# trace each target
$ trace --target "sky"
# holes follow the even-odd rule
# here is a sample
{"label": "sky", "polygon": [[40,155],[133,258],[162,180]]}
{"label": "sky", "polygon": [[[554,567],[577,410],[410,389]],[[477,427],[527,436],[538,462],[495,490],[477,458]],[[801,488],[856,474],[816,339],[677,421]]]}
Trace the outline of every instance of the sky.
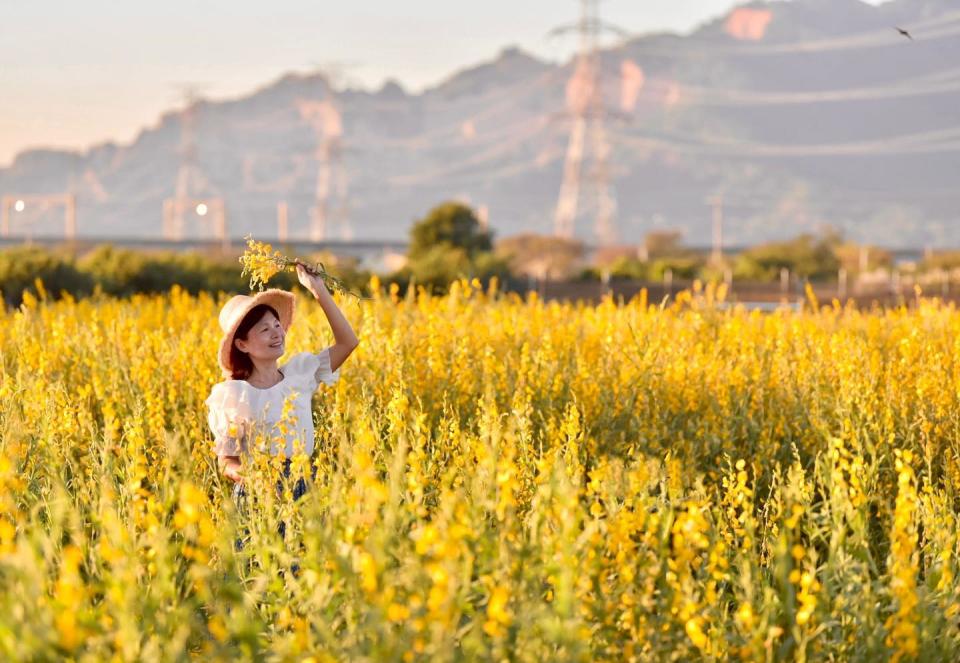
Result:
{"label": "sky", "polygon": [[[577,20],[578,0],[491,0],[469,3],[458,0],[352,0],[343,3],[326,0],[125,0],[0,0],[0,167],[10,163],[18,151],[36,146],[82,150],[106,141],[129,144],[143,128],[154,125],[163,112],[180,105],[181,83],[199,84],[204,96],[214,100],[243,96],[291,71],[307,72],[319,66],[340,68],[346,80],[356,86],[375,88],[391,77],[413,92],[437,84],[457,70],[492,58],[507,45],[515,45],[550,60],[565,60],[576,46],[574,37],[547,37],[551,28]],[[660,31],[684,33],[740,4],[732,0],[607,0],[601,5],[604,19],[636,34]]]}

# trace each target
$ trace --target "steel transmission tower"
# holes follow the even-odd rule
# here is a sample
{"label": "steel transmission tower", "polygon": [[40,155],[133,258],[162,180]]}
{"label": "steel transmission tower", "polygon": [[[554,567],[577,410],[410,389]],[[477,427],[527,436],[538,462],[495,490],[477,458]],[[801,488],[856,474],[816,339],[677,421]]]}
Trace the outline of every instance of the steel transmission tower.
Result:
{"label": "steel transmission tower", "polygon": [[343,120],[331,76],[340,76],[340,66],[333,66],[331,72],[320,69],[326,98],[321,100],[298,101],[298,108],[302,119],[312,127],[316,138],[315,157],[318,166],[315,190],[315,200],[311,215],[310,238],[314,241],[326,240],[337,231],[341,240],[353,240],[353,231],[349,221],[348,181],[343,162]]}
{"label": "steel transmission tower", "polygon": [[[554,231],[557,236],[573,238],[576,217],[581,204],[581,189],[592,190],[595,216],[595,234],[600,245],[608,245],[616,242],[617,234],[614,225],[616,202],[610,182],[609,163],[610,150],[604,121],[609,112],[604,108],[599,44],[600,34],[605,30],[618,30],[601,22],[599,15],[599,0],[581,0],[581,19],[575,26],[556,29],[554,33],[575,30],[579,33],[580,45],[573,74],[567,85],[566,96],[568,111],[572,118],[572,126],[565,158],[562,183],[554,217]],[[592,169],[584,174],[584,160],[588,152],[592,160]]]}
{"label": "steel transmission tower", "polygon": [[181,139],[179,148],[180,162],[177,175],[174,196],[165,200],[163,210],[163,236],[168,239],[179,240],[184,239],[185,218],[204,218],[209,215],[216,235],[222,242],[227,243],[225,209],[222,197],[210,196],[211,186],[198,164],[196,142],[196,125],[200,99],[198,86],[187,84],[182,87],[182,95],[186,105],[181,113]]}
{"label": "steel transmission tower", "polygon": [[347,182],[342,161],[342,123],[339,111],[331,101],[302,101],[298,105],[302,119],[311,125],[316,136],[316,149],[315,156],[318,166],[315,190],[315,201],[311,217],[310,238],[315,241],[326,239],[329,231],[335,225],[339,225],[340,234],[342,239],[352,239],[352,234],[347,217]]}
{"label": "steel transmission tower", "polygon": [[[72,192],[63,194],[15,195],[5,195],[0,198],[0,237],[10,237],[11,217],[19,217],[26,216],[28,212],[45,213],[51,206],[59,206],[63,207],[64,233],[64,240],[75,240],[77,234],[76,211],[76,196]],[[28,224],[27,237],[31,236],[32,232]]]}

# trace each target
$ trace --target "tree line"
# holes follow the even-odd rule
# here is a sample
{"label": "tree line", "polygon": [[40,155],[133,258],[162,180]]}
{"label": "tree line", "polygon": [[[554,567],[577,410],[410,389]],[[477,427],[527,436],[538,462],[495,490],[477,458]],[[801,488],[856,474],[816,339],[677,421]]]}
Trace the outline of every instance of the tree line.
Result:
{"label": "tree line", "polygon": [[[639,245],[600,248],[588,259],[586,246],[579,240],[533,234],[521,234],[495,240],[493,231],[484,226],[472,208],[459,202],[445,202],[435,207],[411,226],[405,266],[379,277],[382,283],[396,283],[402,291],[417,284],[439,294],[458,278],[475,278],[485,283],[496,276],[503,290],[522,290],[535,281],[619,280],[660,281],[665,278],[714,280],[733,279],[760,282],[776,281],[785,269],[795,278],[817,281],[835,281],[843,269],[850,275],[893,267],[891,254],[877,247],[867,247],[845,241],[839,233],[805,234],[785,241],[762,243],[719,261],[684,245],[681,233],[666,231],[650,232]],[[242,292],[247,288],[235,257],[214,254],[161,252],[151,253],[102,245],[78,258],[67,248],[53,249],[25,246],[0,251],[0,290],[7,305],[18,305],[24,291],[35,290],[38,279],[47,291],[56,295],[65,292],[80,298],[98,291],[117,296],[164,291],[176,284],[190,292],[209,291]],[[322,253],[301,257],[325,263],[355,292],[362,292],[368,285],[372,272],[361,267],[357,259]],[[916,267],[920,270],[950,270],[960,267],[960,253],[938,253],[927,258]],[[295,286],[295,275],[280,273],[271,284],[285,289]]]}

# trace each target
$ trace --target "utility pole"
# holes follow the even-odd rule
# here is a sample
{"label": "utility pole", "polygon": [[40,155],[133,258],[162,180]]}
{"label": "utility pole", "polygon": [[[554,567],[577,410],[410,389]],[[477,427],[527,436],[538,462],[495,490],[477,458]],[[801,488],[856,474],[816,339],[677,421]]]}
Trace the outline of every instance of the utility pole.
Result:
{"label": "utility pole", "polygon": [[288,239],[288,206],[285,200],[277,203],[277,237],[280,242],[286,242]]}
{"label": "utility pole", "polygon": [[718,265],[722,264],[723,258],[722,243],[723,245],[723,198],[722,193],[709,198],[708,201],[712,208],[712,244],[711,261],[714,265]]}
{"label": "utility pole", "polygon": [[[599,0],[580,0],[581,16],[578,25],[556,29],[555,33],[575,29],[579,35],[580,43],[573,74],[567,86],[567,105],[573,121],[564,164],[563,179],[554,215],[554,235],[572,238],[580,200],[580,192],[586,183],[592,189],[595,207],[595,234],[600,245],[610,245],[616,241],[617,235],[614,225],[616,202],[610,182],[609,166],[610,149],[605,126],[606,110],[604,106],[599,45],[600,33],[612,28],[601,22],[599,15]],[[582,171],[584,158],[588,150],[593,160],[593,169],[585,178]]]}
{"label": "utility pole", "polygon": [[477,209],[477,218],[479,222],[480,226],[483,231],[487,231],[489,227],[489,207],[485,204],[481,204]]}

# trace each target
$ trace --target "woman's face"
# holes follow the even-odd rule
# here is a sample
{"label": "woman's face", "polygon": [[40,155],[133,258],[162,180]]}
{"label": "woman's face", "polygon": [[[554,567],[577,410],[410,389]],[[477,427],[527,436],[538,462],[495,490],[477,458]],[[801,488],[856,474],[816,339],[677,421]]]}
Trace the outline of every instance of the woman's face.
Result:
{"label": "woman's face", "polygon": [[285,353],[285,333],[277,317],[271,311],[266,311],[262,317],[248,331],[246,339],[235,339],[235,344],[238,349],[248,354],[252,359],[263,360],[279,359]]}

